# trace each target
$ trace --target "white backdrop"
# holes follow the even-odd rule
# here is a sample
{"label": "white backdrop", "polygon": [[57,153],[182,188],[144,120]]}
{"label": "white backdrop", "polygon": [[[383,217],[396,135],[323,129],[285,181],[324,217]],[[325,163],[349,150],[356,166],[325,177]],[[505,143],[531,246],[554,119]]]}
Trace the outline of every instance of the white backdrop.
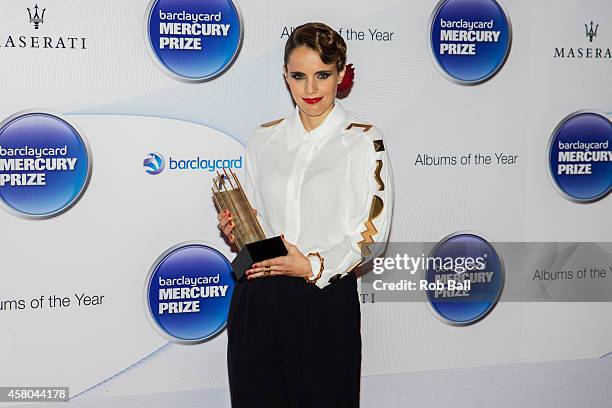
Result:
{"label": "white backdrop", "polygon": [[[428,26],[436,2],[430,0],[330,1],[265,0],[236,2],[242,12],[245,34],[238,60],[222,76],[205,83],[183,83],[163,73],[154,62],[143,34],[148,0],[116,1],[40,0],[37,5],[48,8],[39,33],[27,21],[26,3],[11,0],[0,3],[0,46],[8,35],[73,35],[87,38],[87,50],[54,50],[0,47],[2,62],[0,116],[4,118],[24,109],[42,108],[62,114],[81,128],[92,149],[94,167],[88,191],[74,208],[58,217],[41,221],[23,220],[0,210],[1,299],[30,298],[45,294],[106,294],[105,303],[98,307],[45,310],[0,311],[0,385],[68,385],[75,400],[206,389],[227,389],[226,332],[205,343],[187,346],[170,343],[150,327],[141,293],[149,267],[162,252],[179,241],[202,240],[231,256],[216,230],[214,208],[209,204],[210,173],[178,172],[152,177],[144,172],[141,161],[150,152],[159,151],[179,157],[203,153],[211,157],[240,155],[250,131],[261,123],[288,115],[293,106],[281,76],[284,28],[315,20],[366,32],[364,41],[348,41],[349,61],[356,67],[355,86],[342,105],[382,129],[394,171],[396,199],[390,241],[437,241],[455,231],[478,231],[495,241],[610,241],[610,197],[584,206],[568,201],[557,193],[549,178],[546,151],[551,132],[566,115],[583,108],[611,112],[612,66],[609,60],[562,60],[553,58],[555,47],[587,47],[583,24],[595,20],[600,26],[597,47],[612,48],[612,4],[607,0],[503,1],[513,27],[512,51],[505,65],[493,79],[478,86],[460,86],[442,77],[429,51]],[[363,376],[514,363],[601,357],[612,350],[609,303],[501,303],[482,322],[461,328],[440,323],[424,303],[367,303],[362,305]],[[453,167],[414,165],[417,154],[458,155],[471,152],[518,154],[517,165]],[[371,28],[394,33],[391,41],[374,41],[367,33]]]}

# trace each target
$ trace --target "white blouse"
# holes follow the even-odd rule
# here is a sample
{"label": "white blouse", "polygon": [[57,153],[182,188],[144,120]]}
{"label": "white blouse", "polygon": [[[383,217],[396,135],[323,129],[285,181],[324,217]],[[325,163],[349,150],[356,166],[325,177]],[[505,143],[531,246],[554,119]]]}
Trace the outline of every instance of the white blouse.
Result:
{"label": "white blouse", "polygon": [[[257,209],[260,222],[267,237],[283,234],[288,242],[295,244],[304,255],[318,251],[323,258],[325,269],[315,285],[323,288],[343,276],[360,263],[368,261],[382,252],[388,236],[393,204],[393,183],[390,163],[380,131],[371,125],[365,125],[343,109],[337,100],[334,108],[318,127],[309,132],[304,129],[297,106],[288,118],[263,125],[253,132],[247,143],[245,162],[246,173],[245,192],[253,207]],[[318,274],[320,267],[318,257],[310,256],[314,276]],[[364,247],[365,243],[383,243],[377,245]]]}

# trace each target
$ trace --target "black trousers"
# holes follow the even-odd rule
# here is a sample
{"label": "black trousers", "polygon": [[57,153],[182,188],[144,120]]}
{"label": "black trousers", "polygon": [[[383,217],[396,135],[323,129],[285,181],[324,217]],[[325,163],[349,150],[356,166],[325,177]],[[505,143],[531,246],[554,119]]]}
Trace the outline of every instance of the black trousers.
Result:
{"label": "black trousers", "polygon": [[347,276],[321,289],[300,278],[284,276],[275,276],[240,282],[236,286],[232,295],[227,325],[228,341],[227,355],[232,408],[254,407],[313,408],[338,408],[359,406],[361,356],[360,309],[355,272],[350,272]]}

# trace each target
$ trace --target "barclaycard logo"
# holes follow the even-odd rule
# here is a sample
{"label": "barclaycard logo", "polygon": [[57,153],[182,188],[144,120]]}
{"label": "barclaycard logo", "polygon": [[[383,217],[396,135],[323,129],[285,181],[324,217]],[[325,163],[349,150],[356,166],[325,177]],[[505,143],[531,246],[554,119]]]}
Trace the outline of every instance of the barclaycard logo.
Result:
{"label": "barclaycard logo", "polygon": [[151,0],[146,16],[146,26],[149,48],[158,66],[169,75],[176,79],[191,82],[201,82],[211,80],[223,74],[232,64],[240,51],[243,35],[243,25],[240,12],[233,0]]}
{"label": "barclaycard logo", "polygon": [[204,158],[200,156],[192,157],[186,159],[180,158],[175,158],[169,154],[167,161],[162,153],[156,152],[152,152],[147,155],[143,161],[143,165],[145,172],[151,175],[157,175],[161,173],[165,170],[173,172],[181,172],[204,171],[212,173],[224,169],[241,169],[243,166],[243,157],[239,156],[233,159],[225,158]]}
{"label": "barclaycard logo", "polygon": [[431,18],[430,27],[430,40],[431,52],[438,67],[443,75],[453,82],[464,85],[478,85],[490,79],[500,71],[509,56],[512,40],[512,31],[510,19],[499,0],[440,0]]}
{"label": "barclaycard logo", "polygon": [[568,199],[575,202],[588,203],[602,199],[612,191],[612,120],[606,114],[595,111],[582,110],[573,113],[566,117],[555,129],[550,139],[548,149],[548,161],[550,173],[553,182],[559,193]]}
{"label": "barclaycard logo", "polygon": [[[436,258],[443,259],[445,263],[449,262],[450,267],[440,264],[439,268],[434,261],[432,264],[427,263],[424,276],[430,288],[426,293],[430,306],[436,317],[448,324],[456,326],[465,326],[473,324],[483,319],[491,312],[498,302],[503,290],[505,279],[504,265],[500,255],[492,244],[480,236],[469,232],[456,232],[446,237],[435,246],[428,258]],[[451,284],[451,280],[461,282],[461,289]],[[467,271],[467,263],[470,258],[472,268]],[[461,265],[461,269],[457,270],[457,265]]]}
{"label": "barclaycard logo", "polygon": [[31,219],[46,219],[62,214],[77,202],[85,192],[91,175],[92,159],[87,142],[74,125],[64,118],[50,112],[38,111],[22,111],[7,118],[0,126],[0,205],[14,215]]}
{"label": "barclaycard logo", "polygon": [[149,313],[147,317],[157,332],[172,342],[180,344],[198,344],[213,338],[226,327],[230,303],[235,284],[231,262],[220,252],[205,244],[198,242],[186,242],[177,244],[166,251],[155,261],[148,274],[144,301]]}
{"label": "barclaycard logo", "polygon": [[143,162],[143,166],[145,167],[145,172],[151,175],[158,175],[164,170],[165,166],[165,160],[161,153],[153,152],[148,154],[145,158]]}

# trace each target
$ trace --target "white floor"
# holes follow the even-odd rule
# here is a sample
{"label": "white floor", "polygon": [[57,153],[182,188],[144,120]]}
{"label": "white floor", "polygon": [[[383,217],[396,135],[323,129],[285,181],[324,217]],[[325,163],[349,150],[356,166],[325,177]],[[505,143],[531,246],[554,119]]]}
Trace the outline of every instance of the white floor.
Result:
{"label": "white floor", "polygon": [[[612,406],[612,356],[598,359],[565,361],[545,363],[527,363],[498,366],[363,377],[362,382],[362,408],[399,407],[460,407],[479,408],[549,407],[560,408],[568,407],[608,408]],[[186,408],[229,407],[228,389],[222,388],[188,392],[141,395],[118,398],[77,398],[66,404],[38,404],[29,406],[38,407],[43,405],[96,408],[109,407],[149,408],[176,407]]]}

